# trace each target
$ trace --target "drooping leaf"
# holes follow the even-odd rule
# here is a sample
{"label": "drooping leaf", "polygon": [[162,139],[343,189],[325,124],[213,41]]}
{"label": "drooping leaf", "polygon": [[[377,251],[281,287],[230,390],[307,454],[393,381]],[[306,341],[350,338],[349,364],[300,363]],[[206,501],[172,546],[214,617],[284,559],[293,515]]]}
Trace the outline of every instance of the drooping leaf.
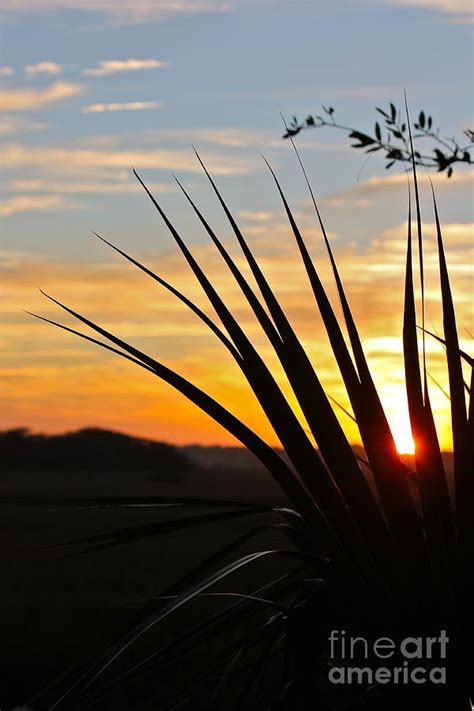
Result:
{"label": "drooping leaf", "polygon": [[292,471],[273,449],[269,446],[250,429],[212,398],[184,378],[162,364],[139,351],[91,321],[75,312],[51,297],[48,297],[69,313],[105,337],[123,350],[115,348],[73,329],[43,317],[37,317],[120,356],[153,373],[179,391],[237,438],[260,459],[291,500],[307,518],[309,525],[316,525],[319,530],[325,530],[326,526],[305,490],[295,477]]}
{"label": "drooping leaf", "polygon": [[[327,466],[347,502],[351,507],[353,517],[361,530],[366,533],[366,540],[377,541],[377,547],[382,548],[385,528],[382,518],[365,479],[358,466],[354,455],[328,401],[323,389],[309,360],[235,222],[231,219],[231,224],[257,281],[274,322],[278,329],[278,333],[262,307],[226,250],[187,194],[185,193],[193,208],[213,241],[216,245],[242,290],[264,330],[274,347],[297,397]],[[212,183],[222,204],[223,200],[214,183]],[[380,560],[388,553],[380,551]],[[371,526],[378,526],[377,534],[373,528],[366,530]]]}
{"label": "drooping leaf", "polygon": [[51,711],[59,706],[78,688],[83,692],[92,686],[96,681],[125,651],[145,634],[177,610],[217,583],[250,564],[269,556],[287,556],[293,559],[306,562],[319,560],[324,564],[327,560],[315,554],[310,554],[299,551],[279,550],[271,550],[269,551],[260,551],[244,556],[220,569],[189,588],[185,592],[161,606],[157,611],[135,626],[115,643],[88,669],[68,687],[50,708]]}
{"label": "drooping leaf", "polygon": [[454,466],[456,495],[456,511],[458,531],[461,547],[465,554],[470,556],[474,551],[474,480],[472,476],[471,466],[473,459],[473,442],[469,435],[462,368],[453,298],[450,283],[436,199],[433,187],[432,189],[436,226],[442,302],[444,337],[446,345],[446,355],[448,370],[450,392]]}
{"label": "drooping leaf", "polygon": [[[61,546],[81,546],[81,549],[74,555],[87,553],[93,550],[98,550],[128,543],[193,527],[245,517],[269,511],[265,508],[259,511],[253,507],[239,510],[203,514],[195,516],[186,516],[176,519],[140,524],[103,533],[65,541],[56,545]],[[84,547],[85,543],[91,545]]]}
{"label": "drooping leaf", "polygon": [[[294,148],[304,175],[330,260],[358,372],[356,374],[339,326],[330,306],[326,307],[327,298],[324,291],[319,285],[316,271],[309,256],[303,260],[337,360],[358,424],[364,446],[382,502],[392,535],[398,542],[400,555],[415,555],[419,561],[423,561],[426,553],[423,535],[405,474],[406,469],[399,459],[390,429],[367,364],[358,333],[317,203],[299,154],[293,142]],[[321,304],[326,309],[327,317],[321,309]],[[423,575],[419,566],[420,578]]]}
{"label": "drooping leaf", "polygon": [[[163,219],[239,351],[243,355],[239,364],[243,372],[282,444],[308,490],[330,524],[335,538],[340,537],[344,546],[354,555],[358,556],[360,549],[354,542],[358,537],[358,532],[351,519],[347,517],[344,503],[313,446],[268,368],[214,288],[155,199],[139,176],[135,174]],[[231,223],[240,234],[233,218],[209,175],[206,171],[216,193]]]}
{"label": "drooping leaf", "polygon": [[233,344],[222,331],[196,304],[165,280],[125,252],[95,232],[92,233],[110,247],[153,279],[162,285],[167,290],[174,295],[201,319],[208,327],[221,341],[237,361],[240,356],[239,352],[235,348]]}
{"label": "drooping leaf", "polygon": [[455,543],[451,508],[444,467],[429,399],[428,390],[424,394],[420,368],[417,334],[413,276],[411,216],[411,199],[408,214],[407,241],[403,334],[403,342],[405,369],[405,378],[412,435],[415,446],[415,458],[417,479],[428,540],[432,565],[435,572],[437,583],[436,595],[446,595],[446,590],[441,586],[450,579],[449,575]]}

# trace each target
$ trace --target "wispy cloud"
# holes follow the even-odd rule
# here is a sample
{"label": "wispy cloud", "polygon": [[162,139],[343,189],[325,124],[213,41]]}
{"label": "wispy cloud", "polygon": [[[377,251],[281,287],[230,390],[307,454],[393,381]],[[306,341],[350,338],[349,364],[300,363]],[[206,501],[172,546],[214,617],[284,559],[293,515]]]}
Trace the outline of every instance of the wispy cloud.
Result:
{"label": "wispy cloud", "polygon": [[259,211],[252,211],[243,209],[238,212],[238,216],[243,220],[247,222],[254,223],[268,223],[274,219],[275,215],[271,212]]}
{"label": "wispy cloud", "polygon": [[0,123],[0,136],[24,134],[30,132],[43,130],[49,127],[47,123],[35,121],[25,117],[16,115],[6,115],[4,114]]}
{"label": "wispy cloud", "polygon": [[14,89],[0,89],[0,112],[16,112],[38,110],[43,108],[49,104],[63,100],[79,94],[83,89],[80,85],[72,83],[58,81],[43,89],[39,90],[22,88]]}
{"label": "wispy cloud", "polygon": [[185,14],[194,14],[206,12],[221,12],[230,10],[245,0],[116,0],[112,2],[108,0],[14,0],[0,0],[0,11],[11,14],[17,13],[61,10],[81,10],[103,14],[115,23],[123,24],[162,20],[173,16]]}
{"label": "wispy cloud", "polygon": [[9,66],[5,65],[7,66],[0,66],[0,76],[10,76],[14,74],[15,70],[13,67]]}
{"label": "wispy cloud", "polygon": [[[256,147],[260,148],[270,145],[274,147],[275,141],[274,132],[255,129],[247,129],[239,127],[230,127],[226,128],[218,127],[206,127],[196,128],[189,127],[177,129],[166,129],[152,130],[145,133],[151,140],[170,141],[181,143],[188,145],[191,143],[217,145],[232,148],[241,148]],[[280,146],[283,141],[278,141],[276,145]]]}
{"label": "wispy cloud", "polygon": [[[390,252],[396,261],[398,253],[402,252],[402,258],[405,258],[407,242],[407,225],[404,223],[384,230],[379,238],[372,242],[372,246],[374,250],[382,249],[385,252]],[[474,230],[474,224],[468,223],[447,223],[442,228],[443,236],[446,248],[448,252],[452,249],[464,248],[467,250],[472,249]],[[423,232],[425,240],[424,247],[428,253],[436,250],[436,242],[437,232],[435,223],[425,223],[423,226]],[[416,223],[413,221],[412,228],[415,234]]]}
{"label": "wispy cloud", "polygon": [[[201,174],[202,170],[190,149],[165,149],[159,150],[143,148],[134,150],[118,149],[111,150],[88,148],[78,148],[37,145],[26,146],[16,143],[5,143],[2,148],[2,163],[4,168],[38,168],[51,174],[70,175],[87,175],[96,178],[98,169],[107,169],[118,173],[133,166],[153,170],[181,171]],[[217,175],[244,175],[255,172],[255,161],[249,161],[239,156],[234,156],[231,161],[226,153],[210,152],[206,153],[206,161],[210,169]]]}
{"label": "wispy cloud", "polygon": [[100,77],[118,73],[129,72],[151,69],[167,68],[169,64],[168,62],[152,59],[128,59],[124,60],[100,60],[98,66],[84,69],[82,74],[90,76]]}
{"label": "wispy cloud", "polygon": [[[128,193],[137,194],[137,185],[136,181],[128,180],[102,182],[96,181],[75,181],[71,182],[61,181],[56,182],[54,181],[38,179],[24,179],[11,181],[5,185],[8,192],[43,193],[66,194],[124,194]],[[150,182],[148,186],[150,190],[162,193],[167,192],[176,192],[176,187],[172,184]]]}
{"label": "wispy cloud", "polygon": [[396,4],[401,6],[425,8],[441,12],[459,19],[460,22],[472,23],[474,18],[472,0],[385,0],[392,4]]}
{"label": "wispy cloud", "polygon": [[[98,403],[93,417],[110,424],[115,412],[124,412],[122,426],[130,423],[141,432],[151,426],[174,441],[192,440],[229,442],[228,438],[171,390],[116,359],[24,317],[19,305],[57,318],[57,309],[37,294],[38,274],[42,285],[56,295],[71,299],[77,309],[125,338],[133,340],[224,402],[260,433],[275,441],[234,364],[197,319],[166,291],[156,292],[157,286],[136,270],[109,255],[99,242],[97,251],[108,261],[92,264],[40,257],[29,254],[2,255],[0,270],[4,297],[0,306],[8,347],[0,355],[10,379],[5,397],[7,406],[18,409],[18,424],[25,424],[24,414],[28,412],[28,425],[44,421],[44,402],[49,402],[48,415],[52,426],[63,429],[66,417],[70,426],[90,425],[91,401]],[[337,250],[337,258],[368,355],[372,370],[390,414],[397,415],[404,392],[401,323],[405,255],[402,247],[405,224],[384,232],[363,250],[355,251],[344,245]],[[280,248],[274,253],[257,246],[260,263],[315,364],[327,392],[345,403],[345,395],[298,255],[290,235],[277,232],[277,239],[270,225],[269,232]],[[276,360],[235,285],[222,268],[222,261],[213,246],[195,246],[192,251],[208,273],[285,388]],[[469,264],[469,242],[472,225],[446,224],[444,228],[460,322],[472,329]],[[185,292],[188,298],[205,308],[205,298],[180,256],[170,251],[142,256],[143,261]],[[438,270],[433,224],[426,225],[427,315],[437,328],[442,318],[437,287]],[[439,382],[447,382],[442,347],[434,341],[428,340],[429,369]],[[447,440],[449,416],[446,400],[433,389],[433,403],[444,444]],[[328,259],[318,259],[319,274],[336,302]],[[74,396],[75,410],[65,411],[65,391]],[[113,298],[122,292],[124,280],[134,300]],[[238,266],[243,268],[243,257],[235,251]],[[455,249],[449,248],[452,240],[458,241]]]}
{"label": "wispy cloud", "polygon": [[385,85],[366,85],[337,89],[332,89],[328,88],[324,93],[325,97],[333,99],[372,99],[391,98],[400,94],[400,86],[384,84]]}
{"label": "wispy cloud", "polygon": [[[258,0],[113,0],[45,0],[0,0],[0,12],[11,14],[48,11],[80,10],[102,14],[116,24],[135,24],[151,21],[160,21],[178,15],[231,11],[243,5],[254,5]],[[442,13],[455,21],[464,22],[472,22],[472,5],[470,0],[366,0],[367,4],[371,2],[378,4],[382,1],[390,5],[424,8]],[[321,5],[328,4],[331,0],[319,0]]]}
{"label": "wispy cloud", "polygon": [[164,102],[127,102],[123,103],[98,103],[87,105],[81,108],[81,113],[85,114],[110,112],[125,111],[133,110],[132,111],[156,109],[161,108],[165,106]]}
{"label": "wispy cloud", "polygon": [[65,199],[62,195],[24,195],[14,196],[8,199],[4,199],[0,204],[0,217],[7,217],[17,213],[32,212],[55,211],[69,209],[77,209],[81,207],[78,203],[74,203]]}
{"label": "wispy cloud", "polygon": [[[341,206],[349,202],[353,205],[355,200],[359,205],[370,205],[368,198],[381,193],[388,193],[402,190],[406,192],[407,186],[407,176],[403,173],[397,173],[389,175],[373,177],[361,182],[352,188],[324,196],[323,200],[327,204],[333,206]],[[465,170],[458,173],[453,181],[448,179],[445,174],[435,174],[431,176],[431,180],[437,191],[453,189],[457,190],[463,186],[472,186],[474,179],[474,170]],[[418,178],[419,184],[430,188],[430,178],[426,173],[419,173]]]}
{"label": "wispy cloud", "polygon": [[[140,139],[151,145],[184,145],[187,149],[191,145],[201,146],[206,145],[232,149],[257,149],[254,153],[265,148],[288,150],[288,144],[280,139],[273,129],[260,129],[244,128],[240,126],[229,126],[225,128],[211,125],[206,127],[160,128],[144,129],[140,131]],[[136,142],[136,132],[126,130],[116,134],[84,137],[83,144],[87,141],[90,145],[99,146],[111,146],[128,145]],[[314,147],[306,138],[305,149]],[[330,149],[333,144],[329,144]]]}
{"label": "wispy cloud", "polygon": [[[400,86],[387,84],[379,85],[363,85],[357,86],[349,86],[336,89],[330,86],[324,86],[318,87],[318,92],[323,102],[332,99],[354,99],[393,98],[394,95],[400,94]],[[275,88],[264,91],[264,95],[273,98],[285,101],[290,100],[294,102],[306,101],[308,100],[314,103],[315,95],[315,89],[313,84],[308,84],[305,86],[287,86],[279,88]],[[241,92],[232,92],[232,97],[252,98],[257,97],[262,95],[262,91],[252,90]]]}
{"label": "wispy cloud", "polygon": [[46,61],[42,61],[34,64],[29,64],[25,66],[25,72],[28,78],[34,78],[40,75],[44,75],[51,76],[60,74],[63,71],[60,65],[54,62]]}

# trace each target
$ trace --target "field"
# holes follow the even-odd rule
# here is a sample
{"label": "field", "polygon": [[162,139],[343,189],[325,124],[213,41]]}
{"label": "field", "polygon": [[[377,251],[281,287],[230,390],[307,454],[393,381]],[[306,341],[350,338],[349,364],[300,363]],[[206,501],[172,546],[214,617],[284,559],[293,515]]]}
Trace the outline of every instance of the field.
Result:
{"label": "field", "polygon": [[[159,477],[148,474],[59,473],[29,472],[3,472],[0,478],[1,513],[0,562],[1,594],[0,709],[6,709],[27,699],[70,665],[85,660],[129,627],[140,607],[221,546],[255,524],[255,516],[173,532],[133,543],[70,557],[75,548],[57,547],[58,543],[137,524],[169,520],[194,514],[196,507],[80,510],[66,503],[68,498],[134,497],[167,496],[246,500],[251,490],[251,501],[282,504],[284,500],[269,477],[257,468],[252,468],[252,458],[240,453],[244,467],[238,471],[220,466],[219,470],[203,469],[174,483],[160,483]],[[281,534],[266,535],[259,538],[261,547],[270,547],[275,538],[281,543]],[[221,511],[222,507],[199,508],[200,513]],[[219,450],[208,451],[215,465],[219,459]],[[199,448],[196,456],[202,461],[208,455]],[[45,502],[40,504],[27,501],[30,497]],[[54,499],[64,499],[64,504],[54,503]],[[224,451],[221,461],[230,455]]]}
{"label": "field", "polygon": [[[164,482],[152,473],[106,474],[102,472],[52,473],[30,471],[3,472],[0,479],[2,534],[0,539],[1,591],[0,709],[7,709],[26,700],[70,666],[89,659],[107,643],[126,631],[135,620],[138,609],[215,551],[262,521],[262,515],[203,525],[79,555],[70,555],[78,550],[78,546],[57,546],[63,542],[135,525],[186,517],[195,514],[195,505],[152,508],[91,508],[85,502],[83,508],[66,503],[72,498],[104,500],[110,497],[167,497],[209,499],[282,505],[288,503],[272,481],[244,449],[189,447],[182,451],[201,467],[199,471],[184,474],[174,482]],[[282,545],[282,533],[268,532],[238,550],[243,553]],[[252,571],[251,579],[253,586],[260,579],[264,582],[279,564],[265,563]],[[202,604],[185,612],[184,622],[207,611]],[[151,643],[163,643],[163,637],[176,635],[177,629],[163,629]],[[223,507],[209,505],[199,507],[199,513],[223,511]],[[452,467],[451,457],[445,454],[447,469]],[[265,515],[266,521],[277,520],[271,512]],[[246,579],[240,575],[239,587],[245,586]],[[221,589],[232,590],[230,584]]]}

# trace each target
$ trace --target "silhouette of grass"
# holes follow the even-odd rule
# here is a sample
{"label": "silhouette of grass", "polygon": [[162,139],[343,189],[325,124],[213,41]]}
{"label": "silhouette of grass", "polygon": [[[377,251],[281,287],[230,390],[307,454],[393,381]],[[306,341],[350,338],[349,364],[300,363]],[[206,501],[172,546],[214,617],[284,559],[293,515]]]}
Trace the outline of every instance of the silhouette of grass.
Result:
{"label": "silhouette of grass", "polygon": [[[473,554],[474,495],[471,471],[474,415],[473,398],[463,380],[462,359],[473,361],[459,350],[455,313],[436,201],[433,193],[440,275],[440,288],[446,353],[454,453],[455,499],[452,503],[430,403],[425,354],[423,232],[415,162],[412,166],[421,285],[422,351],[420,359],[414,288],[410,198],[408,214],[403,336],[406,384],[411,425],[415,446],[415,472],[409,472],[399,455],[366,359],[337,264],[312,191],[313,204],[333,270],[350,346],[346,339],[279,182],[268,162],[340,372],[361,436],[365,457],[356,456],[339,422],[318,375],[214,181],[196,151],[198,159],[225,214],[259,289],[256,293],[179,181],[183,194],[219,252],[276,353],[310,429],[305,430],[266,364],[142,178],[134,173],[171,234],[222,323],[215,323],[181,292],[124,251],[98,235],[100,239],[174,295],[212,331],[235,360],[282,444],[289,463],[232,413],[184,377],[51,296],[44,295],[105,340],[100,339],[54,321],[42,319],[130,361],[170,384],[253,452],[289,498],[294,509],[272,509],[282,521],[258,525],[204,561],[160,597],[146,605],[138,624],[81,670],[74,669],[34,701],[49,709],[89,708],[174,709],[275,709],[312,708],[363,708],[354,692],[326,688],[323,678],[328,669],[322,654],[328,629],[344,622],[368,635],[431,633],[446,625],[453,635],[452,684],[432,696],[427,690],[421,704],[436,708],[469,708],[469,653],[465,622],[470,619],[470,585]],[[181,635],[136,659],[131,651],[150,632],[183,607],[195,604],[221,581],[276,554],[304,564],[276,578],[196,624],[190,624]],[[235,506],[235,510],[128,528],[67,543],[84,547],[107,547],[203,523],[268,512],[268,507]],[[291,543],[291,547],[248,554],[224,565],[231,554],[270,528],[278,528]],[[364,708],[396,708],[380,687],[364,689]],[[198,646],[205,643],[214,652],[204,664]],[[412,703],[403,696],[403,708],[421,708],[419,696]],[[194,668],[184,683],[186,663]]]}

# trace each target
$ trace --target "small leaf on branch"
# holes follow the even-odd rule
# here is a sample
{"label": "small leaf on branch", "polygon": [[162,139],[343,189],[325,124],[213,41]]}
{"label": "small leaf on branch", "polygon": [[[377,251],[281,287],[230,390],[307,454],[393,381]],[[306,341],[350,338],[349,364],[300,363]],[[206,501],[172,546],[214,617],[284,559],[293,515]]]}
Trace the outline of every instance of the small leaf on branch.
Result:
{"label": "small leaf on branch", "polygon": [[355,147],[363,147],[375,143],[374,139],[367,135],[357,131],[352,131],[349,135],[350,138],[354,138],[360,142],[359,144],[351,144]]}
{"label": "small leaf on branch", "polygon": [[387,154],[386,158],[392,158],[395,160],[399,160],[403,159],[403,155],[401,151],[399,149],[395,148],[396,149],[391,149]]}
{"label": "small leaf on branch", "polygon": [[291,137],[297,135],[300,131],[301,130],[298,126],[297,128],[287,128],[287,130],[285,134],[284,133],[283,138],[286,138]]}
{"label": "small leaf on branch", "polygon": [[[296,116],[292,117],[282,138],[289,138],[297,135],[301,130],[312,127],[331,126],[343,130],[349,138],[355,140],[350,146],[357,149],[364,149],[364,153],[371,153],[383,149],[389,162],[387,167],[398,161],[406,161],[416,157],[417,164],[440,172],[447,171],[450,177],[453,173],[452,166],[459,161],[470,165],[474,163],[474,159],[470,152],[471,145],[461,148],[459,142],[454,138],[447,138],[443,141],[440,135],[440,128],[434,129],[432,116],[421,110],[412,126],[419,132],[413,135],[413,139],[430,138],[434,144],[447,149],[444,151],[431,147],[431,156],[413,150],[408,147],[407,139],[408,123],[403,121],[403,115],[391,101],[387,110],[375,106],[377,113],[385,119],[383,124],[381,119],[374,121],[374,133],[370,135],[338,123],[333,116],[335,109],[331,106],[322,105],[323,115],[313,115],[309,114],[299,122]],[[463,134],[468,137],[470,144],[474,144],[474,129],[464,129]],[[393,144],[398,144],[399,148],[393,148]]]}

